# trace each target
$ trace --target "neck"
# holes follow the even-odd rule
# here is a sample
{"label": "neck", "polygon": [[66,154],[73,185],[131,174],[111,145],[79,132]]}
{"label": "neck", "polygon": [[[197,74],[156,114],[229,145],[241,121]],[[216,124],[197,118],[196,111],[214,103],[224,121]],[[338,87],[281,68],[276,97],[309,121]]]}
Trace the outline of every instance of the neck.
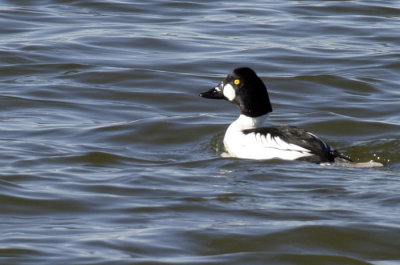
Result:
{"label": "neck", "polygon": [[264,114],[264,115],[256,117],[250,117],[243,114],[242,113],[236,121],[234,121],[235,126],[238,126],[240,130],[243,130],[256,128],[261,126],[266,118],[267,118],[268,114]]}

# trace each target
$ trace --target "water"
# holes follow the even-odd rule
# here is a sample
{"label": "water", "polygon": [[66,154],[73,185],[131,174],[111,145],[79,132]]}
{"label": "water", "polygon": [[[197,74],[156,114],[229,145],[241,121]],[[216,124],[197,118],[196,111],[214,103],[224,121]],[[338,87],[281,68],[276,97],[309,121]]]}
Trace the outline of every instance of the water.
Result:
{"label": "water", "polygon": [[[387,265],[400,264],[400,170],[399,65],[400,9],[397,1],[187,1],[66,1],[62,0],[4,1],[0,2],[0,191],[0,264],[366,264]],[[236,66],[253,67],[267,84],[274,109],[269,121],[273,124],[286,123],[299,126],[314,132],[358,162],[373,160],[383,163],[385,167],[361,169],[283,161],[250,161],[220,157],[223,150],[221,142],[225,129],[238,115],[237,109],[227,102],[211,101],[197,97],[198,93],[213,87]]]}

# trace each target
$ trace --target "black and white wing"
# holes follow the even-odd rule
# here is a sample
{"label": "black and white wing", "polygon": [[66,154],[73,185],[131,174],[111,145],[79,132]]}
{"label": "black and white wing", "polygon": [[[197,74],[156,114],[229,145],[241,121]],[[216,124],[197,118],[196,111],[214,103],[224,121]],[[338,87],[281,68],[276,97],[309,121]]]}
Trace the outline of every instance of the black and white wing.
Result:
{"label": "black and white wing", "polygon": [[304,160],[314,162],[334,162],[335,158],[339,157],[344,159],[350,161],[350,159],[342,155],[315,135],[303,129],[297,127],[291,126],[278,126],[276,127],[267,127],[252,129],[244,130],[243,133],[248,134],[255,134],[256,138],[261,138],[268,139],[270,141],[274,141],[279,144],[285,148],[296,150],[302,150],[307,154],[297,159]]}

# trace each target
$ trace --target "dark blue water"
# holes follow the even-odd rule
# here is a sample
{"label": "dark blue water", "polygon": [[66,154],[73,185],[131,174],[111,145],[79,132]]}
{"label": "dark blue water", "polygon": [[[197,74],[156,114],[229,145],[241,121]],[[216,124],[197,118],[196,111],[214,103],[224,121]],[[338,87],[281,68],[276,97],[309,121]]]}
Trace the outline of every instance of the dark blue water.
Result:
{"label": "dark blue water", "polygon": [[[349,264],[400,265],[400,117],[400,45],[400,7],[397,1],[196,1],[68,1],[58,0],[28,1],[0,1],[0,208],[0,264]],[[252,161],[220,157],[223,152],[222,138],[227,127],[238,115],[238,110],[229,103],[204,100],[197,94],[214,86],[236,66],[248,66],[254,69],[267,85],[274,110],[267,123],[296,125],[312,131],[359,163],[371,160],[382,163],[384,167],[354,168],[288,161]]]}

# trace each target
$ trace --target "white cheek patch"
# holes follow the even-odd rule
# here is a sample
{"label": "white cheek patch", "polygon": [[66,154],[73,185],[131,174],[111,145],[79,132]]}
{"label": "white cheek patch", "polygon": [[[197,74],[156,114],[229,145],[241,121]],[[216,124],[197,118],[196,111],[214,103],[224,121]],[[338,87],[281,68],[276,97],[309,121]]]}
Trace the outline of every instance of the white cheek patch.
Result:
{"label": "white cheek patch", "polygon": [[235,98],[236,97],[236,93],[234,89],[231,84],[226,84],[223,89],[223,94],[229,101],[233,101]]}

